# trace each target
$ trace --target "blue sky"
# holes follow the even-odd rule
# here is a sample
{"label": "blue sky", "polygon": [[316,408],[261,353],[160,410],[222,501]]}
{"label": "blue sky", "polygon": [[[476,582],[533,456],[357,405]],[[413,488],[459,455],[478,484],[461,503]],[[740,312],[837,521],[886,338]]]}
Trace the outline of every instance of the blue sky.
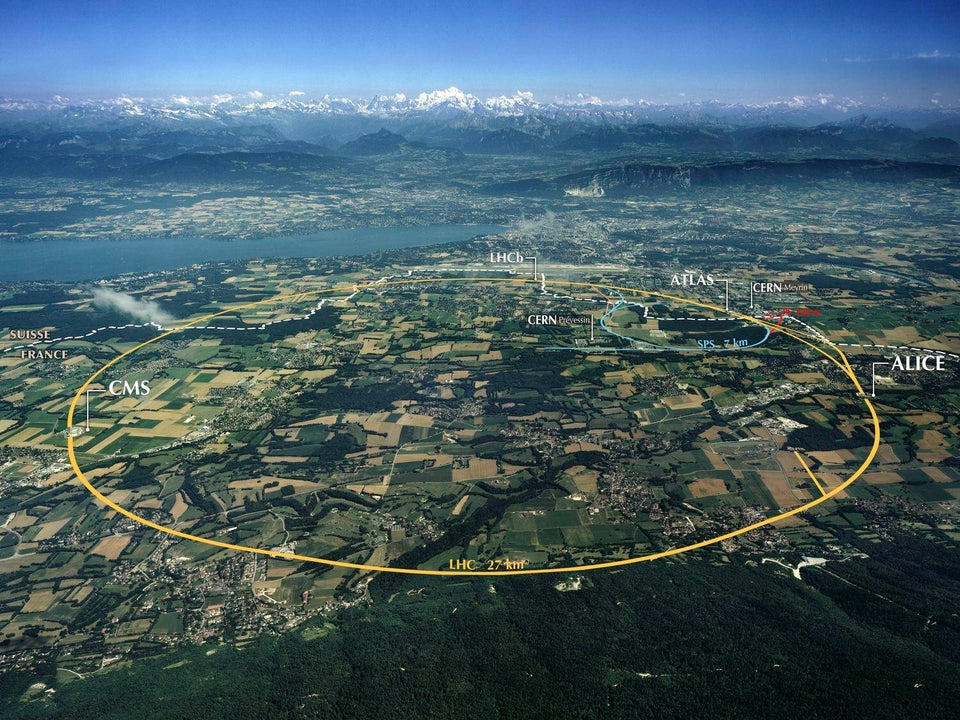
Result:
{"label": "blue sky", "polygon": [[826,93],[905,105],[927,106],[935,99],[946,105],[960,104],[960,2],[779,0],[634,2],[577,1],[447,2],[301,2],[297,0],[210,2],[194,0],[72,2],[0,0],[0,96],[39,97],[62,93],[72,97],[195,95],[258,90],[271,95],[297,90],[313,95],[369,96],[374,93],[412,93],[455,85],[480,97],[529,89],[541,100],[581,93],[612,99],[759,101],[802,94]]}

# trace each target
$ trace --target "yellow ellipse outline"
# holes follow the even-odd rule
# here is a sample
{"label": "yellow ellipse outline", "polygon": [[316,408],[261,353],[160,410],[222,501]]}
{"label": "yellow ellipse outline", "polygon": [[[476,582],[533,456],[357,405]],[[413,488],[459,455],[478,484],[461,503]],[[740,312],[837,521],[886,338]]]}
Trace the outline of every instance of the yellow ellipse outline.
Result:
{"label": "yellow ellipse outline", "polygon": [[[874,432],[873,444],[867,458],[843,483],[806,504],[777,515],[721,535],[692,544],[632,558],[569,567],[527,568],[520,570],[436,570],[390,567],[348,562],[244,546],[201,537],[156,523],[129,510],[110,500],[95,488],[79,467],[74,448],[74,437],[67,435],[67,449],[71,465],[79,480],[93,496],[118,513],[152,529],[183,539],[225,549],[302,562],[309,562],[356,570],[430,576],[453,576],[474,575],[495,576],[572,573],[619,567],[679,555],[728,540],[810,510],[846,489],[866,471],[878,452],[880,441],[880,422],[877,412],[864,391],[843,351],[829,340],[806,332],[789,330],[757,318],[706,303],[658,292],[595,283],[550,280],[552,285],[596,289],[612,289],[630,294],[663,298],[710,310],[779,331],[810,347],[838,366],[850,379],[871,415]],[[359,291],[390,286],[444,282],[486,282],[514,284],[541,284],[540,280],[523,278],[433,277],[369,283],[292,294],[236,305],[196,319],[158,335],[113,358],[93,373],[78,390],[69,407],[66,428],[72,428],[75,410],[86,389],[108,369],[144,347],[196,325],[230,313],[262,305],[350,290]],[[839,359],[807,340],[804,336],[827,343],[838,354]]]}

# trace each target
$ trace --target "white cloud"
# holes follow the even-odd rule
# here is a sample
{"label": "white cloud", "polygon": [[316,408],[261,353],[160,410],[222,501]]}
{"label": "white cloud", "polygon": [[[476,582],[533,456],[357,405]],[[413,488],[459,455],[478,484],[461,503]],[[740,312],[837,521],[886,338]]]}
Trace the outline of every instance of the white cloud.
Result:
{"label": "white cloud", "polygon": [[163,325],[174,323],[175,318],[154,301],[139,299],[131,295],[119,292],[104,286],[96,286],[92,288],[94,306],[102,310],[114,310],[133,319],[143,322],[151,322]]}
{"label": "white cloud", "polygon": [[875,58],[859,56],[850,56],[841,58],[840,62],[848,64],[862,64],[882,62],[886,61],[923,60],[937,60],[957,57],[957,53],[944,52],[936,48],[935,50],[918,52],[910,55],[903,55],[899,53],[895,53],[885,58]]}
{"label": "white cloud", "polygon": [[955,57],[954,53],[943,52],[938,49],[928,52],[919,52],[910,56],[910,59],[943,59]]}
{"label": "white cloud", "polygon": [[290,97],[301,97],[305,95],[305,92],[297,90],[293,90],[288,93],[289,98]]}
{"label": "white cloud", "polygon": [[581,93],[573,95],[559,96],[555,98],[555,103],[562,105],[600,105],[604,104],[602,99],[598,96]]}
{"label": "white cloud", "polygon": [[260,100],[264,98],[264,94],[258,90],[253,90],[248,93],[249,97],[256,100]]}

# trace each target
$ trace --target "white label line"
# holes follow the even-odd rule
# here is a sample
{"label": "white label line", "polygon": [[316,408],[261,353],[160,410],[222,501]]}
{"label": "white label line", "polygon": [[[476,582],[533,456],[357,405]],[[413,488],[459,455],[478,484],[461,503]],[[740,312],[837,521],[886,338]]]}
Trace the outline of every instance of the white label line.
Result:
{"label": "white label line", "polygon": [[888,365],[892,364],[889,362],[873,362],[872,365],[872,378],[871,393],[871,397],[875,398],[876,370],[877,366]]}

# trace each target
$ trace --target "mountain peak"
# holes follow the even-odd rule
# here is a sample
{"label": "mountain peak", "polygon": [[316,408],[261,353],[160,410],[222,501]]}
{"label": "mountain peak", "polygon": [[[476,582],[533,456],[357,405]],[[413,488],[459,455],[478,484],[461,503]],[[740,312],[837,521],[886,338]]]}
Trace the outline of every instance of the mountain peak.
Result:
{"label": "mountain peak", "polygon": [[417,109],[425,110],[443,108],[472,112],[482,106],[481,101],[474,95],[462,92],[454,85],[444,90],[436,90],[428,93],[423,91],[414,99],[412,105]]}

